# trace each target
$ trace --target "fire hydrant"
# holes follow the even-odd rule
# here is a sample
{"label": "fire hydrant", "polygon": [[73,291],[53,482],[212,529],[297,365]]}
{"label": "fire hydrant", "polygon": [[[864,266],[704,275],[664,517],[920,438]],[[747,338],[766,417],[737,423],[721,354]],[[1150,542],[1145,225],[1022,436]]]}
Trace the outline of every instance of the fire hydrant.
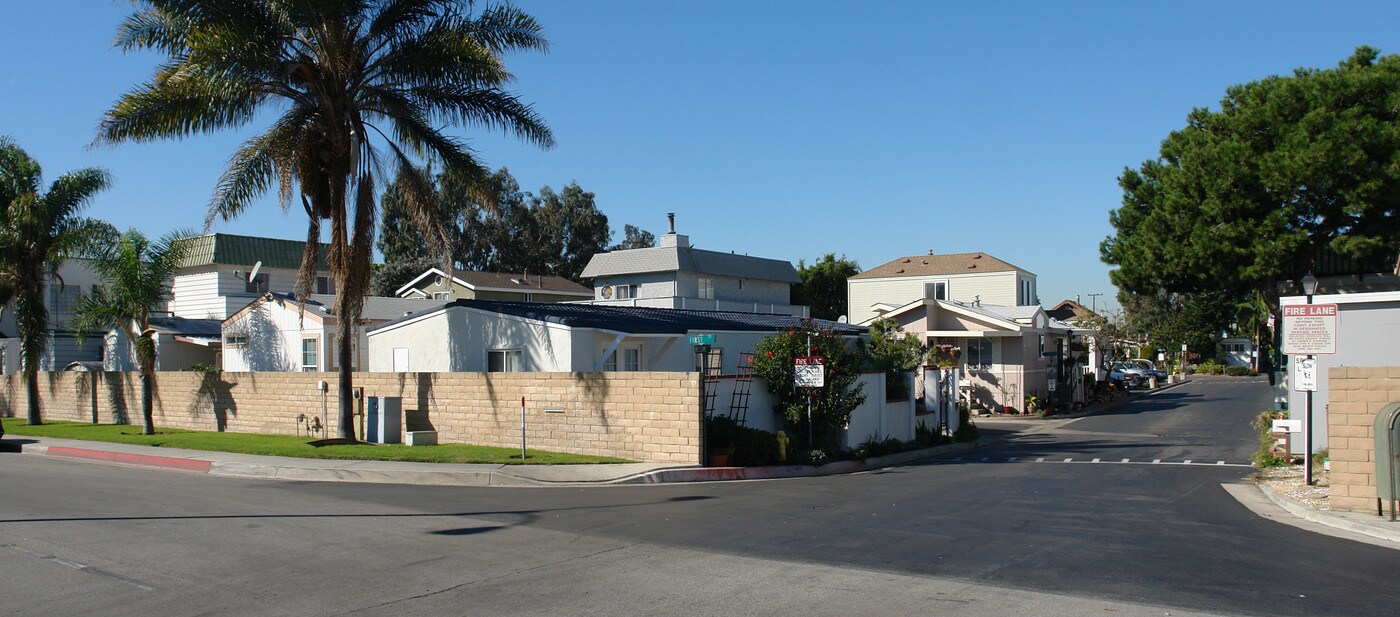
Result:
{"label": "fire hydrant", "polygon": [[778,459],[779,457],[780,462],[786,462],[787,454],[786,449],[789,442],[789,439],[784,431],[778,431],[777,436],[777,440],[779,448]]}

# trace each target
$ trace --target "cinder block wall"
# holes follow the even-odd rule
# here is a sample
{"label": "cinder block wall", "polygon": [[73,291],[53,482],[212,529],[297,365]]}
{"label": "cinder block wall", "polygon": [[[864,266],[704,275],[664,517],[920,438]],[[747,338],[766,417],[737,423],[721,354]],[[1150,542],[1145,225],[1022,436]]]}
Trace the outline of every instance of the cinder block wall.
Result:
{"label": "cinder block wall", "polygon": [[[663,463],[694,464],[701,463],[701,395],[698,374],[662,372],[616,373],[356,373],[352,384],[370,396],[402,396],[404,413],[416,425],[428,425],[438,432],[439,442],[515,447],[520,444],[521,397],[525,398],[527,445],[532,448]],[[321,417],[324,401],[316,382],[327,381],[324,403],[332,435],[338,434],[336,373],[223,373],[215,376],[191,372],[159,372],[154,395],[154,419],[158,427],[273,434],[296,434],[299,429],[298,416]],[[45,419],[141,424],[140,381],[138,373],[60,373],[39,373],[39,394]],[[23,418],[26,414],[26,392],[22,376],[0,377],[0,416]]]}
{"label": "cinder block wall", "polygon": [[1374,424],[1377,413],[1391,401],[1400,401],[1400,367],[1337,367],[1328,370],[1327,426],[1329,442],[1331,497],[1331,509],[1371,513],[1376,512],[1376,464]]}

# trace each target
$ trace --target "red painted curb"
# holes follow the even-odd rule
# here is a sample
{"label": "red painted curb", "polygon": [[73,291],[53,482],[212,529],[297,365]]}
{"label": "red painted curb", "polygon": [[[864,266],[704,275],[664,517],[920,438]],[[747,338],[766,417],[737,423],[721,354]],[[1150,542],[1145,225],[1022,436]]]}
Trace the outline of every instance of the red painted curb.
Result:
{"label": "red painted curb", "polygon": [[208,473],[212,465],[210,461],[105,451],[57,446],[52,446],[47,449],[47,455],[75,459],[117,463],[203,473]]}

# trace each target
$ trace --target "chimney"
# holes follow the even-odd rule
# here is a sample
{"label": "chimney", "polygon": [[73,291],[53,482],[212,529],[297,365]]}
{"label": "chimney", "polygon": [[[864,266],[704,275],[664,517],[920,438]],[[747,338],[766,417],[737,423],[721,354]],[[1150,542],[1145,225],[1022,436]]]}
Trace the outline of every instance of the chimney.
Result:
{"label": "chimney", "polygon": [[672,235],[676,234],[675,223],[675,212],[667,213],[669,225],[669,229],[668,233]]}
{"label": "chimney", "polygon": [[670,228],[668,233],[660,238],[659,247],[676,248],[689,248],[688,236],[677,234],[675,228],[675,213],[667,213]]}

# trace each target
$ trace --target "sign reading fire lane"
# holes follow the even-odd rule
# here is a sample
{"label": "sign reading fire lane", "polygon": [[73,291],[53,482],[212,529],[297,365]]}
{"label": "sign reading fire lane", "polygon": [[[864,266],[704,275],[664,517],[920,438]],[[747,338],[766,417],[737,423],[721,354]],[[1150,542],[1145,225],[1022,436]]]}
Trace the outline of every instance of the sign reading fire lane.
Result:
{"label": "sign reading fire lane", "polygon": [[824,387],[824,358],[819,356],[795,357],[794,383],[795,387],[818,388]]}
{"label": "sign reading fire lane", "polygon": [[1336,354],[1337,312],[1338,308],[1336,304],[1317,304],[1315,305],[1286,305],[1282,307],[1283,325],[1283,353],[1289,355]]}

